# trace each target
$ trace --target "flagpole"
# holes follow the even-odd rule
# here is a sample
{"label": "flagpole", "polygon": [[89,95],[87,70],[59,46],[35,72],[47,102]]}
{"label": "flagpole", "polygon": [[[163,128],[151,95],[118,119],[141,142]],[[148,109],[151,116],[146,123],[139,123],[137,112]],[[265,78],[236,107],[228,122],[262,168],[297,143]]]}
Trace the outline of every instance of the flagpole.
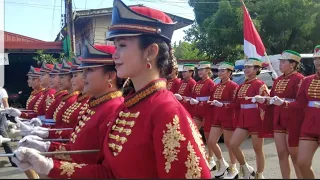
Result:
{"label": "flagpole", "polygon": [[[274,80],[275,79],[279,78],[278,77],[277,73],[275,71],[272,66],[271,62],[265,50],[264,54],[266,58],[269,65],[270,72],[271,70],[272,72]],[[247,9],[245,4],[243,0],[240,0],[240,1],[245,8]]]}

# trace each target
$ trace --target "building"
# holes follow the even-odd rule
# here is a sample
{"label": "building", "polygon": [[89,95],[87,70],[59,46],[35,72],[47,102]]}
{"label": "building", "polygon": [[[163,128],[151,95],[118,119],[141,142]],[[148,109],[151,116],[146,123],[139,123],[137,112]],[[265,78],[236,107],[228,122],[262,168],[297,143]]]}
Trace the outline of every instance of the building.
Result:
{"label": "building", "polygon": [[[96,9],[76,11],[74,14],[75,39],[76,53],[77,57],[81,55],[81,48],[84,44],[84,39],[88,39],[91,44],[112,44],[112,42],[106,42],[106,36],[108,28],[111,24],[112,12],[112,8],[103,8],[101,9]],[[178,16],[172,14],[166,13],[168,15],[172,18],[172,20],[177,22],[175,29],[179,29],[187,26],[193,23],[193,20],[188,19]],[[58,36],[56,40],[61,40],[60,33],[65,34],[61,31]],[[137,6],[144,6],[142,5],[134,5]]]}

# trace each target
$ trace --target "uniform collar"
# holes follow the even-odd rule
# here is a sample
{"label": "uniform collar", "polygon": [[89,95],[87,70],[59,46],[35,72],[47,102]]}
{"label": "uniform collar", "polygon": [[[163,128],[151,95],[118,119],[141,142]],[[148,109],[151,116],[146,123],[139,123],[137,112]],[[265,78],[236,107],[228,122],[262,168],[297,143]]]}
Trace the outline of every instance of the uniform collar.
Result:
{"label": "uniform collar", "polygon": [[123,95],[121,91],[113,91],[115,92],[111,92],[106,94],[101,97],[97,98],[91,98],[89,101],[89,105],[90,107],[94,107],[99,105],[110,100],[117,98],[122,97],[122,95]]}
{"label": "uniform collar", "polygon": [[166,81],[163,79],[158,79],[153,81],[148,84],[143,88],[137,92],[132,91],[126,98],[125,101],[125,105],[128,109],[129,108],[137,104],[143,100],[144,99],[150,96],[156,92],[163,89],[166,89]]}
{"label": "uniform collar", "polygon": [[76,92],[73,92],[64,96],[62,99],[62,101],[65,101],[70,98],[74,96],[76,96],[80,94],[80,92],[78,91],[74,91]]}

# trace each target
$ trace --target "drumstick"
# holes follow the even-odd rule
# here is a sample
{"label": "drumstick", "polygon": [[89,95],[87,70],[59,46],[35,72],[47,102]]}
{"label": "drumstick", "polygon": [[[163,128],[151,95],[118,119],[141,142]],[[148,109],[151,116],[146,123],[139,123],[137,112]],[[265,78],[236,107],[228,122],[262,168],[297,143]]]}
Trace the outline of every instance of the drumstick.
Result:
{"label": "drumstick", "polygon": [[[99,149],[95,149],[93,150],[82,150],[66,151],[62,151],[46,152],[40,152],[39,154],[47,157],[50,156],[64,154],[86,154],[99,152]],[[17,156],[13,153],[2,153],[4,154],[0,154],[0,157],[15,157]]]}
{"label": "drumstick", "polygon": [[[44,130],[41,129],[37,129],[40,131],[62,131],[73,130],[73,128],[61,128],[59,129],[45,129],[47,130],[43,129]],[[37,131],[37,130],[32,129],[30,130],[20,130],[20,132],[24,132]]]}
{"label": "drumstick", "polygon": [[[47,141],[62,142],[66,142],[70,140],[68,139],[44,139],[40,140],[36,139],[34,140],[41,141]],[[16,140],[18,139],[11,139],[11,142],[18,142],[22,139]]]}

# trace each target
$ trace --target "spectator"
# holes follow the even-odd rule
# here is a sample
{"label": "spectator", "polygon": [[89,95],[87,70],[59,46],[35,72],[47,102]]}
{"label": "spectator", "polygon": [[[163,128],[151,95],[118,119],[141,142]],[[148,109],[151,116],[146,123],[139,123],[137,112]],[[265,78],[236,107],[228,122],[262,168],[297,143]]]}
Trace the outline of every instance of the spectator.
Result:
{"label": "spectator", "polygon": [[[0,108],[9,108],[8,99],[8,95],[5,89],[0,87]],[[5,115],[0,113],[0,135],[5,138],[9,137],[6,131],[6,123],[7,119]],[[3,148],[6,153],[13,153],[13,152],[8,142],[4,143],[2,143]],[[9,158],[9,160],[12,165],[12,166],[16,167],[16,166],[11,160],[11,158]]]}

